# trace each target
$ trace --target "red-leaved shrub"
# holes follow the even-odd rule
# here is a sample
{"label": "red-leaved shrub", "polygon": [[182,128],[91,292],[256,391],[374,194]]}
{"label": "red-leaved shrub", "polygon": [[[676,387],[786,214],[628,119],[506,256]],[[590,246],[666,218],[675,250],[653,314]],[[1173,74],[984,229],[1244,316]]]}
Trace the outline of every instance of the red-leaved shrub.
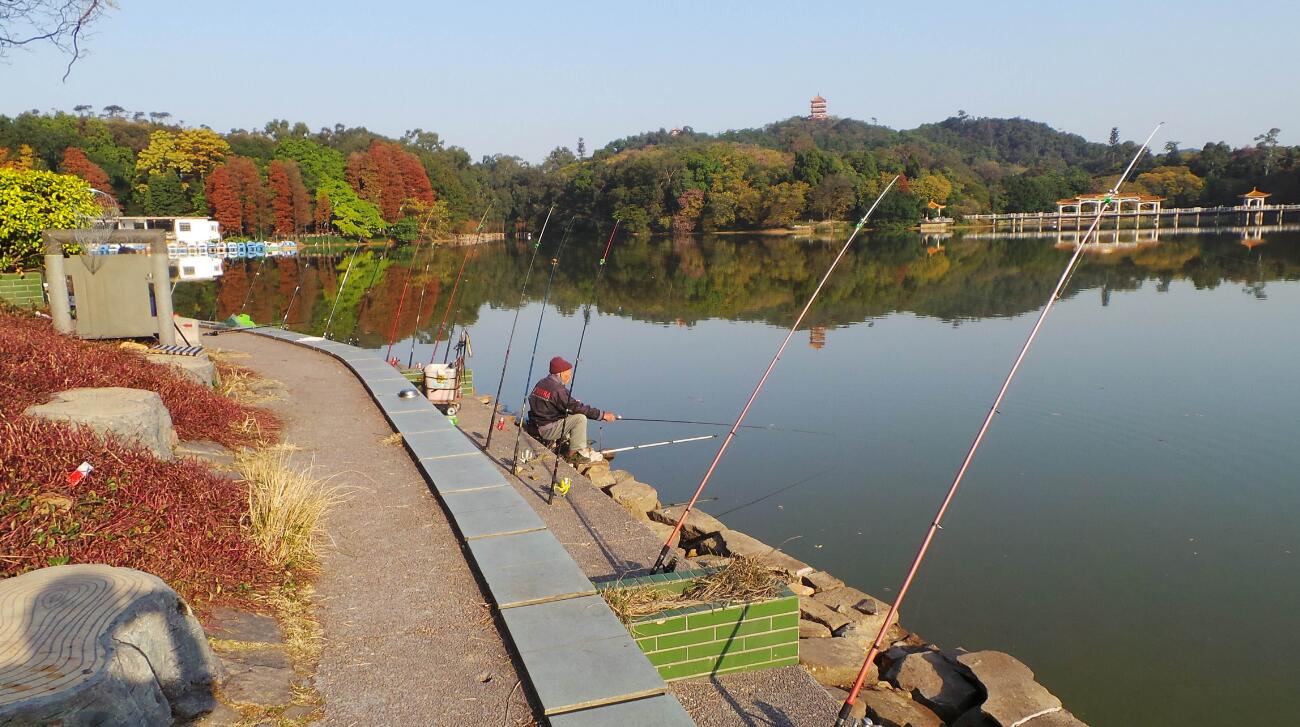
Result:
{"label": "red-leaved shrub", "polygon": [[[279,575],[241,528],[247,495],[243,484],[215,475],[194,460],[160,461],[141,448],[99,438],[86,429],[25,417],[0,422],[0,578],[42,567],[66,563],[102,563],[138,569],[157,575],[200,610],[212,602],[240,602],[276,583]],[[91,475],[76,485],[68,485],[67,474],[85,460],[95,467]]]}
{"label": "red-leaved shrub", "polygon": [[183,440],[212,440],[230,447],[276,440],[280,422],[269,412],[239,404],[206,387],[179,376],[167,367],[149,362],[141,356],[108,343],[81,340],[58,334],[46,319],[0,307],[0,418],[13,420],[29,406],[47,401],[52,394],[69,389],[85,387],[125,387],[158,392],[169,411],[179,438]]}

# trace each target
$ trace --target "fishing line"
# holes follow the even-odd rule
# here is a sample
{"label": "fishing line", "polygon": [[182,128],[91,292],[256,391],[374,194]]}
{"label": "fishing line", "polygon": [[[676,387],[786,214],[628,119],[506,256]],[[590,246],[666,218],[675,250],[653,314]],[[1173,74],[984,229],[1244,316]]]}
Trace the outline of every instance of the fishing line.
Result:
{"label": "fishing line", "polygon": [[258,259],[259,261],[256,272],[250,280],[244,301],[236,315],[242,314],[251,299],[256,281],[260,277],[266,257],[264,256]]}
{"label": "fishing line", "polygon": [[[421,288],[420,298],[417,305],[417,313],[411,337],[411,343],[408,355],[408,368],[413,367],[413,360],[424,306],[423,302],[429,287],[432,282],[428,274],[434,258],[434,248],[431,243],[428,256],[422,273],[426,278],[425,284]],[[440,294],[440,280],[439,289],[431,304],[431,308],[436,307],[437,299]]]}
{"label": "fishing line", "polygon": [[752,506],[775,496],[830,473],[838,469],[838,465],[835,465],[803,478],[795,482],[775,490],[768,494],[722,512],[715,516],[719,518],[742,509]]}
{"label": "fishing line", "polygon": [[299,256],[295,261],[298,274],[296,284],[288,304],[285,310],[279,327],[282,329],[286,328],[288,318],[302,286],[304,275],[304,267],[302,259]]}
{"label": "fishing line", "polygon": [[851,712],[869,670],[885,639],[890,626],[894,621],[935,536],[940,529],[942,520],[953,500],[1014,378],[1042,327],[1045,320],[1082,257],[1082,253],[1121,186],[1163,124],[1156,126],[1098,207],[1097,215],[1077,246],[1014,361],[965,456],[926,534],[891,607],[866,655],[862,665],[835,722],[836,727],[847,727],[854,722]]}
{"label": "fishing line", "polygon": [[[706,426],[733,426],[724,422],[715,422],[688,420],[681,420],[650,418],[626,417],[619,416],[618,419],[622,421],[630,421],[683,424]],[[779,432],[808,434],[822,436],[836,436],[831,432],[791,428],[783,428],[768,424],[770,425],[742,425],[738,428]]]}
{"label": "fishing line", "polygon": [[333,340],[331,334],[332,322],[342,293],[354,264],[356,256],[364,243],[358,243],[350,256],[348,265],[342,278],[323,331],[323,337],[329,340]]}
{"label": "fishing line", "polygon": [[[393,318],[390,328],[388,346],[384,359],[389,361],[397,332],[397,328],[403,308],[410,281],[413,275],[418,258],[418,254],[421,250],[417,247],[416,252],[412,257],[411,265],[408,268],[399,299],[399,304]],[[432,248],[433,241],[429,240],[429,247]]]}
{"label": "fishing line", "polygon": [[[568,387],[571,397],[576,384],[576,376],[581,360],[581,355],[586,334],[591,318],[592,307],[598,307],[598,298],[601,284],[606,268],[606,262],[620,222],[616,220],[601,256],[599,260],[597,273],[593,286],[592,299],[584,309],[583,324],[578,345],[573,364],[573,369]],[[557,456],[553,465],[551,481],[553,492],[561,457]],[[589,449],[589,442],[579,442],[576,450],[572,441],[569,445],[570,451],[583,450]]]}
{"label": "fishing line", "polygon": [[681,531],[686,519],[733,440],[757,397],[795,333],[838,264],[875,210],[900,177],[896,175],[890,181],[855,226],[852,233],[830,265],[794,322],[723,441],[692,497],[663,545],[653,568],[654,573],[662,570],[671,551],[671,544]]}
{"label": "fishing line", "polygon": [[380,273],[384,267],[389,251],[396,246],[386,240],[384,249],[373,270],[364,292],[362,301],[358,308],[353,326],[348,337],[348,343],[355,346],[358,341],[356,334],[363,314],[368,312],[372,295],[372,289]]}
{"label": "fishing line", "polygon": [[[446,325],[467,262],[471,254],[477,246],[469,246],[463,258],[441,321],[438,329],[435,335],[432,354],[430,358],[431,364],[436,358],[437,352],[442,333],[447,330]],[[495,202],[493,199],[483,214],[476,229],[476,234],[480,233],[485,223],[487,216]],[[449,356],[451,345],[451,336],[449,331],[447,352]],[[451,329],[455,329],[455,320],[453,319]]]}
{"label": "fishing line", "polygon": [[[573,219],[569,220],[561,240],[551,261],[551,268],[541,305],[536,332],[529,363],[528,372],[526,376],[523,400],[518,413],[523,415],[528,406],[528,397],[533,385],[532,379],[537,350],[547,305],[553,285],[560,260],[560,256],[568,240],[573,224]],[[519,419],[516,440],[514,446],[512,464],[518,475],[519,469],[519,458],[520,444],[524,429],[524,421]]]}
{"label": "fishing line", "polygon": [[555,207],[554,203],[549,209],[531,255],[521,288],[519,303],[516,308],[506,346],[497,390],[493,400],[493,409],[488,421],[488,431],[483,450],[487,451],[491,443],[499,406],[499,401],[511,352],[512,344],[521,311],[524,304],[527,289],[537,256],[541,246],[550,219]]}

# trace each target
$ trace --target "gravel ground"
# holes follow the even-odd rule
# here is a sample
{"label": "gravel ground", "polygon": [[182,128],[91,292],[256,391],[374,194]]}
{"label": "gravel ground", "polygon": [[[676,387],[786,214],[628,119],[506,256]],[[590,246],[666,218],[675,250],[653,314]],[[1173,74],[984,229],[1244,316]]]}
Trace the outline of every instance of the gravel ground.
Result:
{"label": "gravel ground", "polygon": [[324,647],[315,682],[325,701],[325,725],[536,725],[540,713],[529,701],[517,668],[493,620],[490,609],[442,509],[403,448],[379,442],[392,431],[351,371],[330,357],[282,342],[247,334],[227,334],[204,340],[211,347],[252,354],[239,363],[287,385],[289,399],[267,404],[285,420],[284,440],[301,448],[294,458],[349,494],[348,502],[335,510],[326,525],[330,540],[316,584],[319,617],[324,629]]}

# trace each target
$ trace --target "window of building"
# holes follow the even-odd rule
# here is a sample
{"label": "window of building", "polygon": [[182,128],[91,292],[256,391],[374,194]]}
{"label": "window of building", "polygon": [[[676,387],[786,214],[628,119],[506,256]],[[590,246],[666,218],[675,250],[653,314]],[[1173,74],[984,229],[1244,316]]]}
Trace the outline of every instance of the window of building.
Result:
{"label": "window of building", "polygon": [[187,222],[178,222],[178,231],[183,232],[187,232],[191,231],[191,223]]}

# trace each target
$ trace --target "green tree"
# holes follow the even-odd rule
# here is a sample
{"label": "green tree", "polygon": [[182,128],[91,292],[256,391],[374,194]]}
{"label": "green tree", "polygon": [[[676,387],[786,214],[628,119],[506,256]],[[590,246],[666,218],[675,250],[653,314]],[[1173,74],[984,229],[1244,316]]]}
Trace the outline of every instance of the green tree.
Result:
{"label": "green tree", "polygon": [[89,184],[78,177],[43,171],[0,168],[0,271],[34,263],[41,253],[42,247],[41,236],[45,229],[66,229],[84,227],[87,221],[99,213],[99,206],[95,203]]}
{"label": "green tree", "polygon": [[274,152],[275,159],[296,161],[300,169],[304,185],[312,196],[327,181],[340,181],[344,180],[346,164],[343,155],[337,151],[305,138],[286,138],[279,143]]}
{"label": "green tree", "polygon": [[146,183],[142,201],[145,213],[154,216],[177,216],[189,213],[191,200],[182,186],[180,179],[175,173],[164,171],[150,174]]}
{"label": "green tree", "polygon": [[1263,175],[1268,177],[1271,167],[1278,144],[1278,136],[1281,130],[1275,127],[1262,134],[1255,137],[1256,147],[1264,152],[1263,165]]}
{"label": "green tree", "polygon": [[361,199],[347,183],[340,180],[329,180],[322,184],[321,189],[326,193],[332,217],[331,224],[344,236],[358,238],[368,238],[387,228],[387,224],[383,219],[378,207],[372,203]]}

